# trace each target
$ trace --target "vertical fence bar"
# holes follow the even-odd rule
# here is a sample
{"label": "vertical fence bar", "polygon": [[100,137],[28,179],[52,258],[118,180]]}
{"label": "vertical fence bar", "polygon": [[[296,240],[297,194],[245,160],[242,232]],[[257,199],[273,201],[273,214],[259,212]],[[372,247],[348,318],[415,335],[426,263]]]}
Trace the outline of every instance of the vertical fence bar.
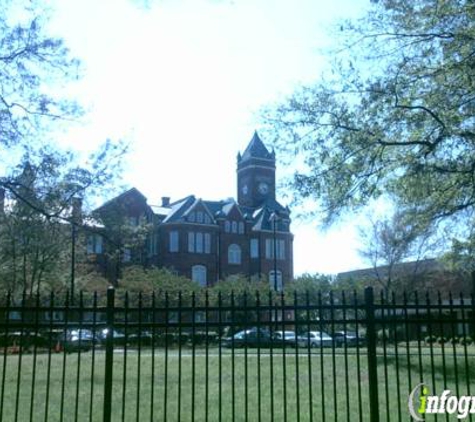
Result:
{"label": "vertical fence bar", "polygon": [[192,319],[191,324],[191,344],[192,348],[191,353],[191,411],[191,421],[194,422],[195,420],[195,409],[196,381],[196,351],[195,347],[196,339],[196,296],[193,290],[191,297],[191,315]]}
{"label": "vertical fence bar", "polygon": [[35,394],[36,375],[37,365],[37,359],[39,328],[40,297],[39,292],[37,292],[35,302],[35,309],[34,314],[35,316],[34,321],[35,319],[33,342],[34,340],[33,349],[33,362],[32,375],[31,392],[30,399],[31,397],[30,406],[30,421],[32,421],[34,412]]}
{"label": "vertical fence bar", "polygon": [[78,307],[79,325],[78,333],[79,335],[77,360],[76,381],[75,408],[74,409],[74,419],[76,422],[78,421],[79,407],[80,385],[81,371],[81,361],[82,349],[81,345],[83,340],[84,335],[83,320],[83,312],[84,304],[83,297],[83,293],[81,290],[79,297],[79,309]]}
{"label": "vertical fence bar", "polygon": [[[44,421],[47,422],[49,418],[49,408],[50,390],[51,368],[52,358],[53,336],[53,321],[54,315],[53,311],[54,307],[54,299],[55,297],[53,291],[50,294],[48,314],[49,314],[48,346],[48,353],[46,373],[47,373],[46,380],[45,406],[44,415]],[[58,350],[59,344],[59,340],[54,338],[57,342],[54,346],[55,349]],[[0,419],[1,422],[1,416]]]}
{"label": "vertical fence bar", "polygon": [[310,305],[309,292],[310,291],[306,290],[305,295],[305,302],[306,328],[306,349],[308,361],[307,362],[308,389],[309,422],[313,422],[313,393],[312,388],[313,384],[312,379],[312,361],[310,339],[310,328],[311,330],[310,322],[311,318],[310,313]]}
{"label": "vertical fence bar", "polygon": [[[387,332],[388,328],[385,319],[387,315],[387,311],[386,307],[388,303],[385,296],[383,290],[380,293],[381,312],[382,340],[383,353],[384,375],[384,382],[385,388],[384,388],[386,404],[386,418],[387,422],[390,422],[390,414],[391,416],[390,407],[389,381],[388,370],[388,366],[387,343]],[[390,330],[391,325],[388,329]]]}
{"label": "vertical fence bar", "polygon": [[[398,407],[397,405],[398,422],[402,422],[402,413],[400,404],[401,402],[401,389],[400,374],[401,374],[399,362],[399,352],[398,345],[399,341],[398,330],[398,319],[396,305],[396,299],[395,294],[393,291],[391,294],[391,306],[390,319],[389,323],[392,328],[394,344],[395,365],[396,377],[396,391],[397,399]],[[390,329],[390,335],[391,333],[391,327]]]}
{"label": "vertical fence bar", "polygon": [[[350,400],[349,383],[349,373],[348,350],[347,334],[348,328],[347,305],[346,296],[344,291],[341,292],[342,313],[343,323],[344,343],[342,346],[344,349],[344,357],[345,379],[345,391],[346,409],[346,413],[347,421],[350,422],[351,416]],[[358,338],[356,340],[356,347],[359,347]]]}
{"label": "vertical fence bar", "polygon": [[376,344],[376,331],[374,305],[374,295],[373,290],[370,286],[365,289],[365,303],[367,327],[367,346],[368,368],[369,393],[370,407],[370,422],[379,422],[379,410],[378,387],[377,365]]}
{"label": "vertical fence bar", "polygon": [[208,422],[209,416],[209,335],[210,337],[209,330],[209,306],[210,308],[209,299],[209,293],[208,288],[205,292],[205,422]]}
{"label": "vertical fence bar", "polygon": [[323,328],[323,322],[324,318],[323,313],[323,308],[322,295],[321,291],[318,291],[318,326],[319,331],[316,335],[315,340],[314,347],[318,347],[318,342],[320,341],[319,347],[320,365],[320,375],[321,397],[321,408],[322,414],[321,418],[322,422],[326,422],[326,414],[325,381],[325,375],[324,370],[325,366],[324,359],[324,351],[322,338]]}
{"label": "vertical fence bar", "polygon": [[222,309],[222,297],[221,292],[218,292],[218,324],[219,328],[218,331],[219,340],[218,351],[218,378],[219,382],[218,391],[218,422],[222,422],[222,407],[223,403],[222,384],[222,343],[221,339],[223,334]]}
{"label": "vertical fence bar", "polygon": [[19,342],[19,351],[17,371],[17,383],[16,387],[15,410],[15,416],[14,420],[17,422],[18,418],[20,403],[21,378],[22,372],[22,363],[24,348],[25,338],[25,324],[26,302],[26,292],[24,291],[22,296],[21,313],[21,324]]}
{"label": "vertical fence bar", "polygon": [[168,367],[169,359],[168,361],[169,338],[169,323],[170,319],[169,310],[169,296],[167,290],[165,293],[165,330],[164,336],[165,334],[164,347],[165,347],[164,354],[165,354],[164,359],[164,381],[163,404],[163,420],[167,422],[167,413],[168,405],[167,407],[168,399]]}
{"label": "vertical fence bar", "polygon": [[[363,416],[362,393],[361,370],[361,358],[360,347],[358,346],[356,349],[356,359],[357,385],[358,407],[358,412],[359,422],[363,422]],[[357,292],[354,289],[353,294],[353,301],[355,321],[355,326],[357,342],[359,343],[360,317],[359,313],[360,309]]]}
{"label": "vertical fence bar", "polygon": [[114,311],[115,291],[113,287],[109,287],[107,291],[107,309],[106,313],[107,323],[106,351],[105,362],[105,373],[104,396],[104,405],[103,422],[111,422],[112,416],[112,393],[113,371],[113,347]]}
{"label": "vertical fence bar", "polygon": [[[138,303],[138,334],[136,338],[138,343],[137,344],[138,348],[137,355],[137,372],[136,395],[136,421],[140,421],[140,413],[141,381],[141,376],[142,346],[142,313],[143,303],[142,292],[139,292]],[[125,339],[125,343],[129,342],[126,335]]]}
{"label": "vertical fence bar", "polygon": [[[257,353],[257,414],[258,422],[262,421],[261,416],[262,409],[261,402],[262,397],[261,390],[261,351],[260,344],[258,344]],[[257,290],[255,293],[255,304],[257,312],[257,328],[259,334],[261,331],[261,325],[260,298],[259,293]]]}
{"label": "vertical fence bar", "polygon": [[293,301],[294,329],[295,339],[294,337],[295,344],[294,342],[295,354],[295,376],[296,406],[296,416],[297,422],[300,422],[300,382],[299,359],[299,347],[297,342],[297,338],[299,330],[298,319],[299,321],[298,312],[298,297],[295,289],[293,292]]}
{"label": "vertical fence bar", "polygon": [[89,414],[89,422],[92,422],[93,418],[94,398],[95,397],[94,390],[95,367],[96,345],[98,338],[99,333],[97,331],[97,292],[94,292],[93,297],[93,309],[92,313],[93,321],[92,320],[93,326],[93,345],[91,357],[91,368],[90,391],[90,396],[89,401],[90,399]]}
{"label": "vertical fence bar", "polygon": [[[128,358],[127,360],[128,352],[128,341],[127,341],[129,333],[129,293],[125,291],[124,304],[124,334],[123,357],[123,367],[122,371],[123,375],[122,378],[122,401],[121,418],[122,422],[125,422],[126,418],[125,416],[126,410],[126,400],[127,382]],[[133,308],[133,302],[132,305]]]}
{"label": "vertical fence bar", "polygon": [[154,420],[154,399],[155,377],[155,349],[156,327],[156,295],[155,290],[152,294],[152,302],[151,304],[152,308],[151,312],[152,316],[151,344],[151,379],[150,400],[150,421],[153,422]]}
{"label": "vertical fence bar", "polygon": [[0,421],[3,421],[3,415],[5,392],[5,384],[6,380],[7,360],[8,340],[9,324],[10,314],[11,298],[11,294],[9,291],[6,298],[5,315],[5,323],[6,321],[4,336],[4,341],[3,360],[1,388],[0,401]]}

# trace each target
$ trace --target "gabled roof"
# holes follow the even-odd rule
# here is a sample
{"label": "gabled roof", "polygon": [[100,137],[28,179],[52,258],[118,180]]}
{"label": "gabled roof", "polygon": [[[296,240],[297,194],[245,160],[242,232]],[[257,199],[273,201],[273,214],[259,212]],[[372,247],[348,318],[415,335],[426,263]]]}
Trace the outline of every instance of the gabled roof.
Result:
{"label": "gabled roof", "polygon": [[109,200],[95,210],[93,211],[96,212],[108,207],[113,204],[120,202],[130,196],[135,196],[139,198],[145,202],[147,202],[147,198],[137,189],[134,187],[113,198]]}
{"label": "gabled roof", "polygon": [[256,130],[250,142],[246,149],[242,155],[241,159],[246,160],[252,158],[271,159],[275,159],[275,155],[269,152],[260,138]]}

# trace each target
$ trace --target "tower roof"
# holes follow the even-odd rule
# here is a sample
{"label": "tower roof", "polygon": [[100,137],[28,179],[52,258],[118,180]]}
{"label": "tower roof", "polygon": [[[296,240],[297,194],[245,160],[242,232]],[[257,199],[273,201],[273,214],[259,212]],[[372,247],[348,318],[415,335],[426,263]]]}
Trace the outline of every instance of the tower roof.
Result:
{"label": "tower roof", "polygon": [[253,136],[251,140],[246,149],[242,155],[242,160],[246,160],[252,158],[273,159],[275,158],[274,153],[270,153],[267,149],[256,131],[255,131]]}

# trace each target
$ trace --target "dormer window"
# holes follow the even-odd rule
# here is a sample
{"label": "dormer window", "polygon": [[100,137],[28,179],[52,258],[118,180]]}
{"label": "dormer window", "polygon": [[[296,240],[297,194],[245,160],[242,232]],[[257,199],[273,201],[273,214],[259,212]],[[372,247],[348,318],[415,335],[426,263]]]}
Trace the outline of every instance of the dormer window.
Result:
{"label": "dormer window", "polygon": [[203,223],[203,212],[199,211],[196,214],[196,219],[197,223]]}
{"label": "dormer window", "polygon": [[229,221],[227,220],[226,219],[224,226],[225,232],[228,233],[231,231],[231,225]]}
{"label": "dormer window", "polygon": [[232,233],[237,233],[238,231],[237,223],[236,221],[232,221],[231,225],[232,229]]}

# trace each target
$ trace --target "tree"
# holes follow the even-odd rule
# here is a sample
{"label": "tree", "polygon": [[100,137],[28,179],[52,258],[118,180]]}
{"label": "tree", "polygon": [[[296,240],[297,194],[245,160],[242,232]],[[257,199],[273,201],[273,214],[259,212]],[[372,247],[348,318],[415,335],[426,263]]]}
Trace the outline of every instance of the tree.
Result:
{"label": "tree", "polygon": [[399,264],[408,259],[414,261],[411,270],[413,274],[417,273],[419,261],[424,258],[429,251],[433,251],[434,243],[430,241],[431,233],[427,227],[419,225],[410,214],[396,212],[389,218],[385,218],[371,222],[371,226],[369,231],[365,228],[360,228],[360,236],[363,241],[363,247],[360,251],[361,256],[367,260],[371,265],[377,280],[386,293],[390,292],[395,286],[396,282],[404,283],[410,281],[406,278],[409,274],[398,271]]}
{"label": "tree", "polygon": [[344,23],[341,27],[342,49],[329,74],[320,82],[299,89],[288,100],[267,110],[264,115],[275,136],[275,145],[294,161],[296,156],[305,160],[305,168],[297,170],[290,184],[297,197],[317,199],[321,205],[325,222],[332,223],[345,211],[356,209],[385,194],[393,196],[397,204],[414,209],[418,218],[434,222],[460,217],[467,224],[471,225],[475,202],[475,122],[473,118],[475,110],[475,3],[471,0],[383,0],[373,3],[367,15],[360,21]]}
{"label": "tree", "polygon": [[81,111],[76,103],[63,97],[60,88],[62,84],[78,77],[79,61],[71,56],[62,40],[47,36],[44,28],[48,13],[42,1],[26,1],[0,0],[0,147],[24,146],[28,141],[36,142],[48,129],[50,122],[77,117]]}
{"label": "tree", "polygon": [[[43,2],[36,0],[15,2],[11,0],[0,0],[0,166],[4,171],[0,178],[0,188],[4,189],[16,200],[20,200],[48,218],[59,217],[74,196],[84,196],[84,190],[90,191],[103,187],[115,179],[120,169],[118,161],[125,151],[124,146],[107,141],[87,158],[86,163],[79,165],[74,153],[60,150],[54,146],[48,136],[53,127],[78,119],[83,114],[80,105],[63,95],[63,87],[80,76],[79,61],[71,55],[61,39],[50,37],[45,27],[48,15],[48,10]],[[23,187],[18,180],[18,173],[22,171],[27,161],[37,169],[35,178],[49,177],[49,170],[52,165],[61,166],[61,170],[57,170],[65,181],[69,180],[68,196],[61,207],[54,209],[54,213],[50,214],[21,194]],[[45,185],[53,185],[46,180]]]}

